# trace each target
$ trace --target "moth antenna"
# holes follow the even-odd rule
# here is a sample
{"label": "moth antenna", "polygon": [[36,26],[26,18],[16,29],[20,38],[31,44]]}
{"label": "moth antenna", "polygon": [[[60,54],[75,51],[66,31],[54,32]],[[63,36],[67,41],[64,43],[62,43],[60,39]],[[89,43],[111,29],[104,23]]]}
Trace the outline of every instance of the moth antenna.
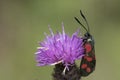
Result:
{"label": "moth antenna", "polygon": [[86,18],[80,9],[80,13],[83,18],[85,21],[87,25],[88,29],[87,31],[90,32],[89,26],[88,22]]}
{"label": "moth antenna", "polygon": [[80,22],[81,21],[77,19],[79,18],[75,17],[73,18],[85,29],[88,33],[88,31],[84,25]]}

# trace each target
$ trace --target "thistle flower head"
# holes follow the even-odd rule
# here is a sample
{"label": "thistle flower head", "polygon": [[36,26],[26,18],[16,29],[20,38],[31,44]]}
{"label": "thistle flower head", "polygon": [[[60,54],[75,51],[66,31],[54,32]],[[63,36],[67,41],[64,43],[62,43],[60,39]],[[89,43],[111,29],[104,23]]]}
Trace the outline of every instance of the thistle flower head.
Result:
{"label": "thistle flower head", "polygon": [[78,29],[74,34],[73,32],[72,36],[67,35],[64,30],[64,26],[62,24],[62,34],[61,32],[57,32],[55,35],[51,29],[50,27],[49,29],[51,33],[50,35],[46,35],[46,37],[44,41],[39,43],[40,44],[40,48],[39,46],[38,49],[36,53],[36,60],[38,64],[37,64],[38,66],[53,65],[60,63],[62,63],[65,67],[66,65],[66,67],[75,63],[75,59],[76,60],[82,59],[80,58],[82,57],[84,52],[83,44],[83,40],[79,35],[78,37],[79,31]]}

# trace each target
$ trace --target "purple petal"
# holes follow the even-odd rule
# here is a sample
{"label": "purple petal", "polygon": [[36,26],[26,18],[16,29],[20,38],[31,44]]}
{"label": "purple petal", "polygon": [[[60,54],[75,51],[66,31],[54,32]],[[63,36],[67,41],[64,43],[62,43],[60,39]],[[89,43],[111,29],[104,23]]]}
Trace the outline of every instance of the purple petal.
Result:
{"label": "purple petal", "polygon": [[74,33],[73,34],[71,37],[65,33],[63,23],[62,26],[62,33],[59,32],[57,33],[55,35],[50,27],[49,28],[51,35],[44,34],[46,35],[46,39],[42,42],[40,42],[40,47],[38,47],[38,49],[35,55],[36,55],[37,66],[41,66],[50,65],[56,64],[62,61],[63,64],[67,67],[69,65],[71,65],[75,63],[75,60],[82,59],[80,58],[84,55],[83,52],[84,54],[84,49],[82,43],[83,45],[83,40],[82,38],[78,36],[79,32],[79,30],[78,30]]}

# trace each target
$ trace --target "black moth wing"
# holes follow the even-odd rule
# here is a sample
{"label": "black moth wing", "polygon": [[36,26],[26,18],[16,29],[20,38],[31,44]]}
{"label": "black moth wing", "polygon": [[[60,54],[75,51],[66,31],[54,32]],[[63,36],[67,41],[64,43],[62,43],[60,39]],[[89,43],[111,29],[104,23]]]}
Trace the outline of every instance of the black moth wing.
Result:
{"label": "black moth wing", "polygon": [[84,52],[85,56],[83,56],[81,62],[80,66],[80,70],[81,76],[87,76],[92,73],[95,69],[96,63],[95,54],[94,43],[94,42],[91,38],[91,41],[88,41],[87,43],[87,41],[84,43],[85,53]]}

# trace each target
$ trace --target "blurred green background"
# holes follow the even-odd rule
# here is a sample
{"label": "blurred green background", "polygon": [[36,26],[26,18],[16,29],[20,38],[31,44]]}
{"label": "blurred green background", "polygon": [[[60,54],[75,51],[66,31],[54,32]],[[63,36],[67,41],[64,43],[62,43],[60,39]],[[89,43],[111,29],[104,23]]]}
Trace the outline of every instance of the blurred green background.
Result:
{"label": "blurred green background", "polygon": [[[61,31],[61,23],[64,22],[66,34],[67,33],[71,34],[79,28],[79,24],[74,20],[74,16],[81,18],[79,14],[79,10],[81,9],[86,16],[88,20],[90,26],[91,32],[92,33],[94,37],[96,42],[95,43],[97,63],[95,72],[93,73],[89,76],[85,78],[82,78],[82,80],[120,80],[120,0],[59,0],[26,0],[0,0],[0,80],[52,80],[51,74],[54,67],[50,66],[42,67],[38,67],[36,66],[35,57],[34,53],[35,53],[37,49],[35,48],[40,45],[38,45],[38,41],[43,41],[45,37],[43,32],[45,32],[49,33],[48,26],[49,23],[54,32],[58,30]],[[80,29],[82,30],[83,33],[84,29]]]}

